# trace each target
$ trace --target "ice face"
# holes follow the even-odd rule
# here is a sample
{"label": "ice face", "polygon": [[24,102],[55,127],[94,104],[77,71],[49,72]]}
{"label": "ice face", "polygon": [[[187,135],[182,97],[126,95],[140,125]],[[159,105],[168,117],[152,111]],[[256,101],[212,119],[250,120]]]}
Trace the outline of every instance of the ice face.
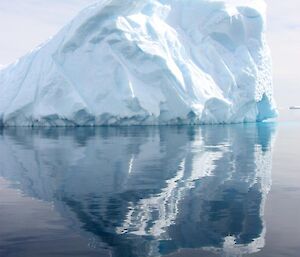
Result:
{"label": "ice face", "polygon": [[277,115],[272,93],[271,61],[265,38],[265,7],[263,1],[257,0],[250,1],[176,0],[115,0],[99,2],[82,11],[73,21],[62,29],[54,38],[0,72],[0,110],[1,124],[8,126],[23,125],[27,126],[132,125],[227,123],[260,121]]}

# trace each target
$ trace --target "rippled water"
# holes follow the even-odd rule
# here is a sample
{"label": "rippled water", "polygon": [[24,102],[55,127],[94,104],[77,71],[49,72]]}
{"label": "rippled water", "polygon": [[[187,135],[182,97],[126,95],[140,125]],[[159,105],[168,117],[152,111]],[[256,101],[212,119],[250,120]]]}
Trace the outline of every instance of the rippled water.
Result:
{"label": "rippled water", "polygon": [[[299,212],[298,201],[300,197],[299,177],[297,170],[300,159],[298,144],[300,124],[289,123],[277,126],[273,123],[222,126],[178,127],[86,128],[67,128],[39,129],[13,128],[0,130],[0,253],[1,257],[103,256],[126,257],[187,256],[225,256],[229,257],[242,256],[298,256],[300,249],[300,228],[297,224]],[[273,160],[273,187],[272,182],[272,156]]]}

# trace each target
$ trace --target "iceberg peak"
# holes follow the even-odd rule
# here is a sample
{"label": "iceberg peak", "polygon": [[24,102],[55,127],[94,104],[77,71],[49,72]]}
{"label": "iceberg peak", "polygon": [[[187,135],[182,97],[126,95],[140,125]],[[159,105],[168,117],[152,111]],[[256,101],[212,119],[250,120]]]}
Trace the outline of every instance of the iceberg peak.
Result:
{"label": "iceberg peak", "polygon": [[113,0],[98,2],[82,11],[53,38],[15,63],[0,71],[0,124],[7,126],[72,126],[194,124],[252,122],[259,121],[276,116],[276,110],[273,97],[270,53],[265,38],[265,3],[261,0]]}

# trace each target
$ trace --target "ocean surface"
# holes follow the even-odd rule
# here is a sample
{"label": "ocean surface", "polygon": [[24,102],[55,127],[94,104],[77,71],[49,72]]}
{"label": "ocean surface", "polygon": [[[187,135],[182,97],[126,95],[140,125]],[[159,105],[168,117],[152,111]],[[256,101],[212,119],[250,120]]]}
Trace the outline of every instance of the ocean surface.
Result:
{"label": "ocean surface", "polygon": [[293,117],[284,121],[253,124],[225,125],[193,127],[183,126],[177,127],[69,128],[6,128],[0,130],[0,257],[110,257],[155,257],[159,256],[178,257],[208,257],[213,256],[236,257],[246,256],[269,257],[300,257],[300,123]]}

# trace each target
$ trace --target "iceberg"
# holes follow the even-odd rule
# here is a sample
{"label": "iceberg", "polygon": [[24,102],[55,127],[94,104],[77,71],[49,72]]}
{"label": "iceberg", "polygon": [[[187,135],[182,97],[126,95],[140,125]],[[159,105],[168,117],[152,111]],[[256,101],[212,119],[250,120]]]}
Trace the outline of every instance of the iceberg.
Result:
{"label": "iceberg", "polygon": [[98,2],[83,10],[55,36],[14,63],[0,70],[0,126],[75,126],[205,124],[255,122],[275,117],[277,113],[273,95],[270,52],[265,39],[265,3],[261,0],[112,0]]}

